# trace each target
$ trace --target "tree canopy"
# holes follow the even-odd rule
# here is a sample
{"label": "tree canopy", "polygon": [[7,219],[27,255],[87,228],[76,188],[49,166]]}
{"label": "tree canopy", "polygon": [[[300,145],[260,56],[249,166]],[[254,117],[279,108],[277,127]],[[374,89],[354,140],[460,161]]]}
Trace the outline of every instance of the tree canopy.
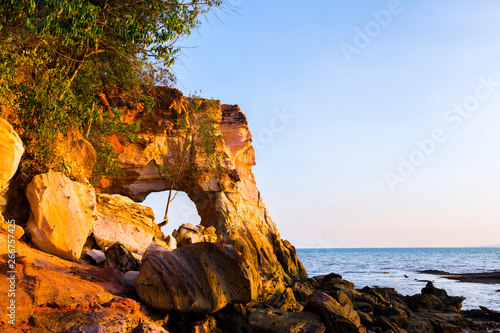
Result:
{"label": "tree canopy", "polygon": [[136,92],[137,103],[142,103],[146,111],[152,107],[152,101],[148,96],[148,86],[159,84],[171,84],[173,79],[170,69],[180,49],[176,43],[180,37],[188,35],[200,23],[199,19],[201,15],[222,4],[221,0],[192,1],[170,0],[0,0],[1,7],[0,16],[0,105],[3,111],[10,110],[10,116],[27,147],[27,160],[34,169],[51,156],[51,142],[56,134],[74,126],[88,137],[101,157],[96,166],[96,172],[106,174],[112,169],[113,160],[106,137],[117,133],[133,141],[137,124],[123,124],[115,110],[103,110],[97,106],[99,93],[105,91]]}

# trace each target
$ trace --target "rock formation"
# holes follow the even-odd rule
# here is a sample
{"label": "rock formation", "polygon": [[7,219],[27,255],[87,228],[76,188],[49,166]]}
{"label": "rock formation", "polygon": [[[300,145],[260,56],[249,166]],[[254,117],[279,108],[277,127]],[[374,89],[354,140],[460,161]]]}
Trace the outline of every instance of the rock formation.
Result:
{"label": "rock formation", "polygon": [[197,243],[192,245],[179,248],[172,251],[152,252],[145,257],[136,283],[137,294],[147,304],[157,309],[165,311],[171,311],[201,313],[212,313],[221,309],[229,303],[249,303],[256,297],[257,287],[255,280],[256,276],[250,269],[243,269],[229,247],[222,247],[209,243]]}
{"label": "rock formation", "polygon": [[31,209],[31,215],[27,226],[27,230],[33,243],[46,252],[70,260],[77,260],[80,256],[87,237],[91,234],[95,217],[96,203],[94,190],[91,186],[72,181],[61,173],[51,171],[47,173],[35,176],[26,189],[26,195],[29,201]]}
{"label": "rock formation", "polygon": [[154,237],[161,237],[161,232],[158,226],[154,221],[154,214],[151,208],[133,202],[130,198],[119,195],[96,194],[97,206],[96,218],[93,224],[93,235],[98,246],[103,250],[115,243],[119,242],[130,251],[140,253],[144,253],[152,241]]}
{"label": "rock formation", "polygon": [[[270,218],[257,188],[251,168],[255,163],[255,154],[251,145],[252,141],[246,118],[237,105],[218,105],[213,119],[215,134],[221,138],[215,151],[222,157],[219,169],[194,180],[176,182],[174,189],[186,192],[195,204],[201,219],[201,225],[206,228],[214,227],[218,242],[232,246],[257,271],[262,278],[263,287],[258,296],[263,300],[274,296],[277,280],[282,285],[308,277],[294,250],[290,243],[282,240],[274,222]],[[176,125],[176,119],[183,117],[183,112],[187,112],[185,98],[177,91],[165,87],[161,92],[163,99],[156,110],[150,115],[139,114],[122,103],[120,110],[130,122],[139,120],[145,124],[156,123],[156,128],[142,127],[139,134],[139,142],[121,146],[118,161],[125,173],[125,177],[113,180],[111,186],[102,191],[124,195],[141,202],[150,192],[168,190],[168,183],[159,170],[164,166],[164,159],[169,157],[169,148],[174,140],[181,140],[184,131]],[[111,106],[115,99],[108,97],[108,102]],[[196,165],[201,169],[204,165]]]}
{"label": "rock formation", "polygon": [[[429,283],[418,295],[404,296],[389,288],[372,288],[354,289],[354,285],[337,274],[308,278],[292,244],[281,238],[264,205],[251,170],[256,161],[246,118],[238,106],[215,104],[214,113],[205,113],[217,139],[215,154],[220,157],[217,169],[206,168],[202,160],[190,155],[189,172],[174,180],[162,171],[178,142],[193,140],[190,130],[178,125],[185,122],[192,129],[202,126],[198,118],[188,122],[189,104],[178,90],[158,87],[156,108],[149,115],[134,108],[125,96],[99,96],[103,107],[118,107],[126,121],[142,123],[137,142],[127,144],[117,136],[112,138],[124,176],[102,180],[100,188],[94,189],[86,180],[95,161],[93,149],[80,133],[71,128],[67,137],[58,137],[54,145],[68,174],[51,171],[30,178],[22,173],[15,175],[23,151],[22,144],[10,125],[0,118],[0,150],[4,157],[0,165],[0,187],[10,183],[10,191],[17,195],[7,196],[1,190],[0,198],[16,209],[16,220],[7,223],[0,221],[0,254],[3,262],[13,266],[2,265],[0,269],[0,289],[5,291],[15,289],[16,325],[10,325],[7,310],[0,313],[0,331],[17,332],[179,332],[232,333],[287,332],[423,332],[498,331],[500,314],[487,308],[466,312],[461,311],[462,297],[453,297]],[[186,192],[196,206],[201,219],[200,226],[182,225],[172,235],[164,236],[155,223],[151,209],[138,204],[151,192],[168,190],[173,183],[172,189]],[[0,307],[6,309],[12,301],[6,296],[0,299]],[[26,236],[18,223],[28,227]],[[478,318],[481,322],[470,321],[467,317]],[[15,283],[11,283],[13,268]]]}

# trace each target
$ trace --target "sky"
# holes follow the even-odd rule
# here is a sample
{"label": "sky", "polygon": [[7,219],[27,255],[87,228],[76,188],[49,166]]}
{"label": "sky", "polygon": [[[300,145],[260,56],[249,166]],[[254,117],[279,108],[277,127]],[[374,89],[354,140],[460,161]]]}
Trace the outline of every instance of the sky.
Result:
{"label": "sky", "polygon": [[[201,91],[202,96],[221,100],[223,104],[238,104],[247,117],[253,137],[257,164],[253,169],[259,189],[270,215],[277,225],[282,237],[299,248],[366,247],[452,247],[500,244],[500,7],[497,0],[468,1],[460,0],[343,1],[331,0],[296,1],[236,0],[234,10],[218,11],[204,19],[200,28],[180,43],[184,50],[174,69],[178,78],[178,88],[186,94]],[[185,222],[199,223],[199,216],[189,209],[189,198],[180,196],[174,202],[167,233]],[[153,207],[158,220],[162,219],[166,193],[151,194],[144,203]]]}

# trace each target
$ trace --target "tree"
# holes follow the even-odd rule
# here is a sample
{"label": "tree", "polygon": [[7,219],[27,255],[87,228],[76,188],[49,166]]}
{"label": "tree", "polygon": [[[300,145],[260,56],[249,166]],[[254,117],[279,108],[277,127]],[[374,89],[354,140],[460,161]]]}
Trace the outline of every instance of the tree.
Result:
{"label": "tree", "polygon": [[163,222],[159,223],[160,228],[168,223],[168,214],[170,203],[174,200],[177,193],[171,196],[175,186],[185,186],[197,180],[205,175],[209,175],[219,169],[221,160],[220,154],[217,149],[222,139],[220,132],[218,129],[219,122],[217,110],[221,108],[218,102],[212,99],[208,100],[195,95],[193,95],[186,99],[186,107],[176,126],[181,135],[170,138],[168,145],[166,154],[159,153],[163,160],[163,166],[159,168],[160,175],[166,180],[169,193]]}
{"label": "tree", "polygon": [[117,92],[131,93],[146,112],[152,107],[152,99],[147,97],[151,86],[158,84],[171,84],[173,79],[170,69],[180,49],[175,45],[178,39],[189,34],[199,23],[199,17],[214,7],[221,6],[221,0],[192,1],[176,0],[169,1],[159,0],[0,0],[1,7],[0,16],[0,105],[3,110],[10,109],[9,115],[25,143],[27,152],[24,165],[36,170],[52,157],[52,143],[57,133],[64,132],[70,127],[75,127],[87,136],[100,156],[96,172],[109,173],[113,169],[114,157],[109,155],[112,150],[106,139],[114,133],[133,141],[138,124],[124,124],[116,110],[107,110],[99,107],[98,94]]}

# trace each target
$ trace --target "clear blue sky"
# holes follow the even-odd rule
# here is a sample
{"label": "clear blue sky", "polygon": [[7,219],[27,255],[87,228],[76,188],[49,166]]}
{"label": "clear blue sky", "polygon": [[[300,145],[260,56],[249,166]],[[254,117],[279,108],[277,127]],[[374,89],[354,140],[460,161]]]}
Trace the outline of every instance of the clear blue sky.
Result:
{"label": "clear blue sky", "polygon": [[[455,0],[429,1],[341,1],[325,0],[303,1],[282,1],[242,0],[234,12],[211,15],[198,31],[181,43],[184,48],[180,63],[175,66],[180,88],[185,94],[201,90],[203,96],[219,99],[226,104],[238,104],[247,116],[257,146],[254,172],[264,201],[282,236],[298,247],[474,246],[500,243],[500,8],[495,0],[471,1]],[[159,216],[165,195],[155,194],[144,203],[154,206]],[[168,231],[187,220],[172,217]],[[284,120],[273,120],[278,114],[287,115]]]}

